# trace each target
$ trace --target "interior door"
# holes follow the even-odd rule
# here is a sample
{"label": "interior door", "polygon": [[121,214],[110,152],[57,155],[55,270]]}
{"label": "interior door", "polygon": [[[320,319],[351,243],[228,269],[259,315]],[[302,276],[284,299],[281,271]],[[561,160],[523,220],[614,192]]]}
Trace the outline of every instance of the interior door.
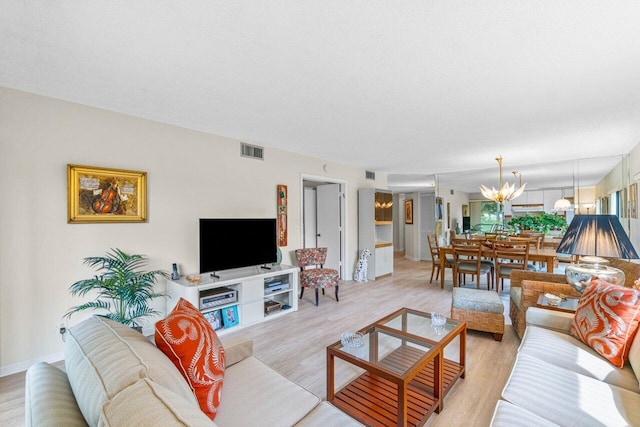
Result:
{"label": "interior door", "polygon": [[324,185],[319,185],[316,190],[317,212],[317,247],[327,247],[328,249],[325,267],[334,269],[341,271],[340,266],[341,254],[341,208],[342,198],[340,190],[340,184],[328,184]]}
{"label": "interior door", "polygon": [[316,190],[313,188],[304,188],[303,191],[303,227],[304,231],[303,235],[304,239],[303,246],[305,248],[313,248],[317,247],[317,227]]}

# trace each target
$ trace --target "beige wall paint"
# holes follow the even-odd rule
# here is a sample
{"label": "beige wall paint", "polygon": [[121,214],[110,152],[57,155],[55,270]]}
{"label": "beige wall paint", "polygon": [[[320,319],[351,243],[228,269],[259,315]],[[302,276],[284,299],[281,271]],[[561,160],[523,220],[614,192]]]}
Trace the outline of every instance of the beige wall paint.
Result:
{"label": "beige wall paint", "polygon": [[[92,276],[93,271],[82,265],[83,257],[101,255],[110,248],[149,255],[151,267],[170,270],[171,263],[177,262],[183,275],[198,270],[198,217],[276,217],[276,184],[289,185],[289,245],[283,249],[283,263],[292,263],[291,251],[301,246],[300,213],[301,173],[347,181],[347,271],[352,273],[357,254],[357,189],[365,187],[386,188],[386,173],[376,173],[377,181],[364,180],[365,170],[267,148],[264,161],[240,158],[239,141],[0,87],[0,309],[0,375],[27,368],[34,361],[58,359],[64,347],[57,330],[64,312],[81,301],[69,296],[68,287],[75,281]],[[68,163],[144,171],[148,172],[148,221],[144,223],[118,224],[67,224],[67,198],[66,167]],[[70,325],[82,319],[79,315]]]}

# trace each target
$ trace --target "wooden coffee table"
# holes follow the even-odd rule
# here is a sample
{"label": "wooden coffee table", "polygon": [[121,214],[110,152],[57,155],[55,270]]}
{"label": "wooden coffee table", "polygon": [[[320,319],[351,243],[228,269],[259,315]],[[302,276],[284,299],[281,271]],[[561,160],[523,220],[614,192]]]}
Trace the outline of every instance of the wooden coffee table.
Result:
{"label": "wooden coffee table", "polygon": [[[360,330],[364,337],[364,346],[359,349],[344,347],[340,341],[327,347],[327,400],[345,412],[367,425],[398,426],[416,426],[424,424],[433,412],[439,413],[443,406],[443,399],[457,379],[465,374],[466,323],[449,320],[439,327],[432,326],[430,314],[407,308],[403,308]],[[336,357],[365,370],[366,372],[335,393],[334,365]],[[456,362],[444,359],[444,348],[456,337],[460,337],[460,360]]]}

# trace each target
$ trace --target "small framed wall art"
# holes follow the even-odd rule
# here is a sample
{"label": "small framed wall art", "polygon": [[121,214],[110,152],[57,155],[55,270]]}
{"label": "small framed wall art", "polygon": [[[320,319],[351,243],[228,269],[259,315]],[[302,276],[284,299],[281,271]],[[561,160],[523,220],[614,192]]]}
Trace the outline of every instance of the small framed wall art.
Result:
{"label": "small framed wall art", "polygon": [[413,224],[413,200],[411,199],[407,199],[409,200],[405,200],[405,224]]}
{"label": "small framed wall art", "polygon": [[68,223],[75,223],[145,222],[147,215],[146,208],[146,172],[131,171],[69,164],[67,168],[68,188]]}
{"label": "small framed wall art", "polygon": [[287,246],[288,242],[287,217],[287,185],[277,185],[277,215],[278,233],[277,246],[282,247]]}
{"label": "small framed wall art", "polygon": [[629,192],[630,214],[630,218],[638,218],[638,184],[639,183],[635,182],[630,185]]}

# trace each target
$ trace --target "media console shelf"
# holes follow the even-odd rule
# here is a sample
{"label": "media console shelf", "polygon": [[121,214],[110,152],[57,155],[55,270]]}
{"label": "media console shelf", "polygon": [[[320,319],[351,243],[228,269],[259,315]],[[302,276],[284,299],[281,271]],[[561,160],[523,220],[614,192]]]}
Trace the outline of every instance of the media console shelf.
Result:
{"label": "media console shelf", "polygon": [[[217,330],[218,335],[222,335],[235,330],[298,310],[298,300],[297,296],[299,291],[298,276],[299,268],[285,265],[273,266],[269,270],[253,267],[241,268],[217,273],[221,278],[212,278],[208,273],[200,275],[202,280],[199,284],[193,284],[182,277],[178,280],[167,280],[167,292],[171,298],[167,300],[167,312],[171,311],[181,296],[205,313],[209,313],[221,309],[222,321],[228,308],[237,307],[237,324]],[[230,302],[226,296],[234,290],[237,294],[237,301]],[[202,305],[201,298],[206,298]]]}

